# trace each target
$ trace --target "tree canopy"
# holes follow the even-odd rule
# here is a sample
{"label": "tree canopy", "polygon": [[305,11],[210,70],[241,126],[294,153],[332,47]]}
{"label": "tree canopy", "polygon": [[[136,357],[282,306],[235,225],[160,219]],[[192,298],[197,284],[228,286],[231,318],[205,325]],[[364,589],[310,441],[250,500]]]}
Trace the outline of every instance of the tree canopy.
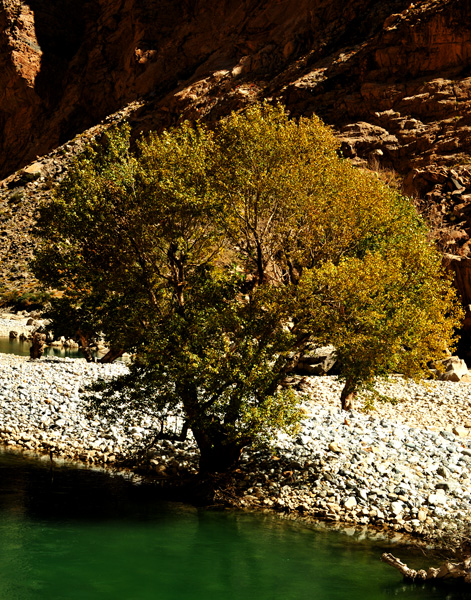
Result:
{"label": "tree canopy", "polygon": [[345,386],[342,398],[345,408],[352,395],[379,375],[398,370],[414,377],[426,372],[428,362],[442,358],[453,343],[453,332],[460,314],[456,298],[423,223],[408,200],[381,183],[374,175],[354,167],[340,157],[333,132],[316,117],[291,120],[283,107],[263,103],[226,117],[212,131],[200,124],[183,123],[176,128],[141,138],[132,151],[128,126],[108,132],[103,141],[80,155],[52,198],[42,207],[37,231],[43,242],[34,262],[34,273],[48,286],[64,290],[51,315],[70,315],[75,328],[83,321],[81,332],[101,332],[112,346],[135,353],[129,374],[103,387],[96,397],[96,407],[105,413],[182,411],[185,431],[191,429],[201,451],[202,470],[224,470],[236,464],[242,448],[282,430],[293,432],[301,415],[295,396],[282,383],[307,344],[333,343],[337,348]]}

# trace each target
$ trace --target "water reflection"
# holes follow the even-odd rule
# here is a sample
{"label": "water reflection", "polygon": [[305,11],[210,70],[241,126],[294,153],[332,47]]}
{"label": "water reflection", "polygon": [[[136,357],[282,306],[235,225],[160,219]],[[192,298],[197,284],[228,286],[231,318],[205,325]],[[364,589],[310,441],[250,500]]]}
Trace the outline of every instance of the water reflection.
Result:
{"label": "water reflection", "polygon": [[[12,354],[22,356],[29,356],[29,351],[31,344],[27,341],[11,340],[5,337],[0,337],[0,353]],[[63,358],[67,357],[72,358],[83,358],[83,354],[76,348],[50,347],[46,347],[44,355],[48,357],[56,357]]]}
{"label": "water reflection", "polygon": [[[230,512],[209,512],[181,504],[163,502],[154,488],[132,485],[124,479],[109,477],[105,473],[83,469],[74,470],[58,467],[51,474],[49,461],[28,462],[13,454],[0,456],[0,598],[11,600],[79,600],[201,600],[303,600],[312,598],[322,600],[380,600],[396,596],[404,600],[464,600],[464,591],[448,586],[403,585],[398,574],[379,560],[381,553],[389,548],[381,542],[364,539],[358,542],[344,534],[330,532],[269,516]],[[401,557],[408,562],[417,558],[410,550],[400,549]]]}

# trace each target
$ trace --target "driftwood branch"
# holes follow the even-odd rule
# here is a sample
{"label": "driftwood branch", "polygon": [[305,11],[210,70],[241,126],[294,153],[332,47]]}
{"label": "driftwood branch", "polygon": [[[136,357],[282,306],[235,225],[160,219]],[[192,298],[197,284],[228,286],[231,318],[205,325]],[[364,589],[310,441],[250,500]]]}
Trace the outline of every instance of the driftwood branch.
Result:
{"label": "driftwood branch", "polygon": [[408,567],[408,566],[390,553],[384,553],[381,557],[382,561],[397,569],[407,581],[420,581],[442,579],[462,579],[464,583],[471,584],[471,557],[467,558],[463,562],[457,563],[446,562],[438,568],[430,568],[427,570],[422,569],[417,571]]}

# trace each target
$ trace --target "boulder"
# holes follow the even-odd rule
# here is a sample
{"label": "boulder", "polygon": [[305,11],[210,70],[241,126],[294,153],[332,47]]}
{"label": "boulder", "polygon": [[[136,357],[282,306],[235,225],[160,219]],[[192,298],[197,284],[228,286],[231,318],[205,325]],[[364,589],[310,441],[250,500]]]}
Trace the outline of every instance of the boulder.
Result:
{"label": "boulder", "polygon": [[317,347],[313,347],[307,350],[303,356],[299,360],[294,370],[297,374],[312,375],[325,375],[331,371],[337,361],[336,351],[334,346]]}
{"label": "boulder", "polygon": [[468,437],[469,431],[469,429],[465,427],[467,426],[458,425],[454,425],[453,428],[452,432],[456,435],[460,437]]}
{"label": "boulder", "polygon": [[404,510],[404,506],[403,502],[399,500],[391,503],[391,510],[392,512],[396,517],[400,515]]}
{"label": "boulder", "polygon": [[345,500],[344,505],[345,509],[349,510],[352,509],[357,506],[357,502],[355,497],[353,495]]}
{"label": "boulder", "polygon": [[71,339],[68,339],[63,342],[63,346],[67,348],[78,348],[79,346],[79,345],[75,340]]}
{"label": "boulder", "polygon": [[432,369],[432,371],[438,380],[447,381],[458,382],[462,380],[464,376],[469,376],[469,372],[465,361],[456,356],[452,356],[441,361],[439,368]]}

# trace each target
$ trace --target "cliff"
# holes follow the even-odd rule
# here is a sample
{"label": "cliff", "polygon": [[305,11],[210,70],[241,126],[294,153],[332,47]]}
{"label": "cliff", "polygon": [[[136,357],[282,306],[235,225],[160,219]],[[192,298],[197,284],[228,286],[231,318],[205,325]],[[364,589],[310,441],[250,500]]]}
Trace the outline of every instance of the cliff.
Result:
{"label": "cliff", "polygon": [[435,163],[450,166],[468,161],[470,152],[469,71],[471,60],[471,0],[423,0],[413,4],[403,0],[354,0],[346,4],[340,0],[188,0],[176,3],[168,0],[97,0],[78,3],[71,0],[1,0],[0,7],[0,175],[4,177],[138,98],[144,103],[134,116],[141,129],[159,128],[184,116],[214,118],[257,97],[280,97],[296,115],[317,112],[343,136],[346,156],[368,158],[371,154],[403,173]]}

